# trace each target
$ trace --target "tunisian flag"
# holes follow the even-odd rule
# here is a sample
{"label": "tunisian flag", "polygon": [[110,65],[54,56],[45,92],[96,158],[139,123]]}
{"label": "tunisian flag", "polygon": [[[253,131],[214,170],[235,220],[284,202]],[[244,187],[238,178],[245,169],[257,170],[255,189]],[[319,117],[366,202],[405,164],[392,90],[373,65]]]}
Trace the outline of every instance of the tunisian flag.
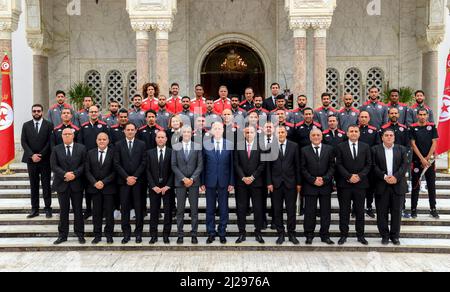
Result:
{"label": "tunisian flag", "polygon": [[11,66],[10,61],[6,54],[1,64],[2,84],[2,96],[0,108],[0,168],[5,167],[13,161],[15,157],[14,132],[14,116],[12,99],[11,94],[10,74],[11,70]]}
{"label": "tunisian flag", "polygon": [[446,77],[444,93],[439,123],[438,129],[439,137],[436,153],[438,155],[445,153],[450,151],[450,53],[447,60],[446,73]]}

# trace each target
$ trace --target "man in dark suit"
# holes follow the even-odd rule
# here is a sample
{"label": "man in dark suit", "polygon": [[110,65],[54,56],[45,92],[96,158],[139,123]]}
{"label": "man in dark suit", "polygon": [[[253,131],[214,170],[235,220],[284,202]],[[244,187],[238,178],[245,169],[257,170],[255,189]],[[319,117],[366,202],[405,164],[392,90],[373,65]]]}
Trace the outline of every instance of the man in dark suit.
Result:
{"label": "man in dark suit", "polygon": [[108,245],[113,243],[114,223],[114,196],[116,192],[114,162],[114,150],[112,147],[108,147],[109,143],[109,139],[107,133],[100,133],[97,137],[97,145],[98,147],[88,152],[86,164],[85,164],[87,184],[86,188],[86,192],[92,198],[93,206],[94,239],[91,244],[97,244],[101,242],[102,234],[102,229],[103,215],[106,219],[105,233]]}
{"label": "man in dark suit", "polygon": [[265,170],[265,164],[261,159],[262,152],[256,139],[256,129],[253,127],[249,127],[244,130],[245,140],[240,143],[235,154],[234,162],[236,178],[236,194],[237,212],[239,232],[239,237],[235,243],[239,244],[246,241],[246,221],[247,211],[249,207],[249,200],[251,197],[254,214],[255,228],[255,237],[257,242],[263,244],[262,231],[264,221],[263,208],[263,202],[265,187],[263,175]]}
{"label": "man in dark suit", "polygon": [[122,228],[124,236],[121,244],[127,244],[130,240],[131,234],[130,217],[131,201],[134,204],[136,217],[136,230],[135,228],[136,243],[142,243],[142,236],[144,220],[143,194],[142,188],[146,187],[143,183],[145,175],[146,163],[146,147],[144,142],[136,139],[137,130],[136,125],[130,123],[125,126],[126,139],[119,142],[115,145],[115,163],[116,173],[118,177],[118,182],[120,189],[121,208]]}
{"label": "man in dark suit", "polygon": [[334,243],[330,238],[330,233],[329,231],[331,219],[331,194],[333,190],[333,177],[335,170],[335,158],[333,146],[322,144],[323,138],[322,132],[318,129],[313,129],[310,134],[311,146],[304,147],[301,151],[301,169],[303,185],[303,193],[305,197],[305,209],[304,228],[307,245],[311,245],[313,241],[316,225],[317,200],[320,200],[320,210],[321,226],[320,235],[322,242],[332,246]]}
{"label": "man in dark suit", "polygon": [[156,134],[156,141],[157,147],[148,151],[147,156],[148,161],[147,166],[147,179],[150,190],[151,217],[150,222],[150,235],[151,237],[150,244],[155,244],[158,240],[158,223],[159,219],[161,202],[163,202],[164,212],[164,219],[163,240],[165,244],[169,244],[170,242],[169,238],[171,230],[172,220],[172,198],[174,176],[171,167],[172,149],[167,147],[167,135],[165,131],[161,131]]}
{"label": "man in dark suit", "polygon": [[50,141],[53,130],[53,125],[43,118],[43,106],[38,104],[32,107],[32,113],[33,119],[23,125],[21,137],[21,144],[24,151],[22,162],[27,164],[29,178],[31,189],[31,202],[32,208],[31,213],[26,217],[30,219],[39,216],[39,184],[42,184],[43,195],[45,206],[46,218],[52,218],[52,210],[51,205],[52,201],[51,194],[51,175],[50,160],[51,150]]}
{"label": "man in dark suit", "polygon": [[[226,230],[229,218],[229,213],[228,202],[229,192],[233,191],[234,187],[233,144],[223,138],[224,130],[223,124],[219,122],[212,123],[211,133],[213,138],[204,142],[203,160],[204,164],[204,170],[202,180],[202,191],[206,191],[207,207],[206,222],[208,235],[207,244],[214,243],[216,235],[219,235],[221,244],[226,244]],[[216,231],[215,215],[217,201],[220,214],[220,222],[218,227],[218,231]]]}
{"label": "man in dark suit", "polygon": [[295,143],[287,140],[288,130],[283,126],[279,126],[277,130],[278,141],[272,143],[272,147],[277,147],[280,153],[276,159],[267,163],[267,177],[268,191],[272,193],[272,199],[274,212],[273,219],[277,230],[278,236],[276,243],[279,245],[283,244],[285,240],[285,228],[283,222],[283,203],[286,203],[287,217],[287,222],[288,238],[293,244],[297,245],[300,243],[296,237],[296,214],[297,196],[301,189],[301,179],[299,169],[300,165],[298,145]]}
{"label": "man in dark suit", "polygon": [[348,128],[348,134],[349,141],[339,144],[336,149],[336,153],[337,157],[336,162],[336,177],[338,192],[338,196],[340,208],[340,227],[341,237],[338,244],[343,245],[347,241],[349,230],[349,225],[351,210],[351,204],[352,200],[356,216],[356,227],[358,242],[366,246],[368,243],[364,236],[365,222],[365,211],[364,207],[366,190],[370,187],[368,176],[370,172],[372,163],[370,146],[359,141],[360,135],[360,130],[358,125],[353,125]]}
{"label": "man in dark suit", "polygon": [[271,93],[272,93],[271,97],[268,98],[264,100],[263,104],[263,108],[271,112],[277,107],[276,104],[276,99],[280,94],[280,85],[277,83],[273,83],[271,86]]}
{"label": "man in dark suit", "polygon": [[[405,175],[408,169],[407,149],[400,145],[394,144],[395,140],[395,133],[393,129],[388,129],[383,132],[382,140],[383,144],[372,147],[372,153],[374,169],[374,173],[376,177],[376,189],[375,187],[378,229],[382,238],[382,245],[388,245],[390,238],[394,245],[400,245],[400,233],[402,204],[408,188]],[[391,227],[389,227],[389,213],[391,216]]]}
{"label": "man in dark suit", "polygon": [[189,125],[182,128],[182,142],[174,145],[172,155],[172,170],[175,176],[174,182],[177,199],[177,221],[178,237],[177,244],[183,244],[184,233],[183,229],[184,225],[184,217],[186,206],[186,197],[189,198],[190,211],[192,231],[191,230],[192,241],[191,239],[192,244],[198,244],[197,234],[198,230],[198,212],[199,190],[201,182],[201,176],[203,169],[203,163],[202,146],[191,141],[192,139],[192,129]]}
{"label": "man in dark suit", "polygon": [[86,150],[84,146],[73,142],[75,137],[74,130],[69,128],[62,131],[62,135],[63,143],[55,147],[51,157],[51,167],[54,174],[53,188],[58,194],[60,209],[59,238],[53,243],[56,245],[66,242],[69,234],[69,219],[70,203],[72,203],[72,207],[74,214],[75,226],[74,230],[78,238],[79,244],[85,244],[84,232],[84,224],[82,210],[82,193],[83,189],[82,178],[84,174],[84,165],[86,157]]}

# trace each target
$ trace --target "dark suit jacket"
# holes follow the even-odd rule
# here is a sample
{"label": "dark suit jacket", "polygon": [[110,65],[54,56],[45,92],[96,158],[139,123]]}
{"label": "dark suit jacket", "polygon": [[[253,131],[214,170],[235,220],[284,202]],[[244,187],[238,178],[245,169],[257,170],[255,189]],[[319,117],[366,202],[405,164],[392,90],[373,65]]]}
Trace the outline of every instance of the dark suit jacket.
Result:
{"label": "dark suit jacket", "polygon": [[126,138],[115,145],[115,156],[114,161],[119,185],[127,185],[126,179],[130,176],[138,177],[138,183],[142,181],[145,177],[146,161],[146,144],[138,139],[135,139],[132,154],[130,157]]}
{"label": "dark suit jacket", "polygon": [[387,165],[385,152],[383,144],[373,146],[372,151],[373,168],[376,178],[376,194],[382,195],[387,193],[388,188],[393,188],[396,194],[401,195],[405,195],[408,189],[407,185],[407,181],[405,176],[408,169],[408,164],[407,149],[400,145],[394,145],[394,159],[393,174],[399,182],[395,185],[390,185],[385,182],[384,178],[387,173]]}
{"label": "dark suit jacket", "polygon": [[193,187],[200,187],[201,181],[201,176],[203,169],[203,155],[201,150],[200,150],[202,146],[200,144],[196,144],[192,142],[190,151],[187,161],[185,156],[182,143],[176,144],[172,150],[172,170],[175,176],[174,181],[175,186],[180,188],[184,187],[183,179],[186,178],[193,179],[194,181]]}
{"label": "dark suit jacket", "polygon": [[220,154],[216,154],[214,142],[210,140],[204,142],[203,158],[204,168],[202,179],[202,184],[209,188],[227,188],[230,186],[234,186],[234,170],[233,143],[224,139],[223,146],[223,150]]}
{"label": "dark suit jacket", "polygon": [[41,154],[42,158],[41,162],[50,162],[51,148],[51,138],[53,131],[53,126],[51,123],[44,119],[41,126],[39,133],[40,134],[36,133],[35,129],[34,120],[27,122],[23,125],[21,137],[21,144],[24,150],[22,161],[24,163],[33,163],[31,157],[35,154]]}
{"label": "dark suit jacket", "polygon": [[[256,187],[263,187],[266,185],[264,183],[265,177],[263,177],[266,165],[261,159],[262,152],[258,144],[258,142],[255,138],[251,152],[250,159],[248,158],[248,154],[247,150],[239,150],[235,151],[234,156],[234,163],[236,179],[236,186],[248,186],[241,180],[245,177],[249,177],[253,176],[255,179],[251,186]],[[238,145],[238,149],[247,149],[247,143],[245,142]]]}
{"label": "dark suit jacket", "polygon": [[[336,151],[337,156],[336,159],[336,175],[337,187],[342,188],[351,188],[366,189],[370,187],[369,182],[368,175],[370,171],[372,166],[372,162],[370,146],[364,143],[360,142],[358,144],[358,151],[356,160],[353,159],[353,149],[350,148],[349,142],[345,142],[337,146]],[[353,174],[357,174],[361,179],[360,183],[354,184],[349,182],[350,179]]]}
{"label": "dark suit jacket", "polygon": [[[69,189],[73,192],[82,192],[83,188],[83,184],[84,168],[86,157],[86,148],[80,144],[74,143],[71,159],[66,156],[66,148],[65,144],[56,145],[51,156],[51,167],[54,174],[53,186],[53,190],[59,193],[67,192]],[[76,179],[71,182],[64,182],[64,175],[68,172],[74,172]]]}
{"label": "dark suit jacket", "polygon": [[273,102],[272,97],[268,97],[270,98],[265,99],[263,103],[263,108],[269,111],[269,112],[273,111],[276,107],[276,104]]}
{"label": "dark suit jacket", "polygon": [[147,170],[146,168],[148,184],[151,190],[155,187],[163,187],[167,186],[173,188],[174,184],[174,174],[171,167],[172,153],[172,149],[166,147],[164,157],[162,178],[162,182],[159,183],[160,172],[159,174],[159,165],[158,158],[160,154],[160,149],[158,148],[152,149],[147,152]]}
{"label": "dark suit jacket", "polygon": [[103,158],[104,160],[103,165],[100,165],[98,158],[98,148],[93,149],[88,152],[87,158],[85,166],[86,177],[88,182],[87,187],[87,192],[91,194],[95,194],[99,192],[94,186],[98,181],[102,181],[105,186],[101,192],[106,195],[111,195],[117,193],[115,181],[116,176],[115,174],[114,155],[114,151],[113,147],[109,147],[105,157]]}
{"label": "dark suit jacket", "polygon": [[[333,186],[332,183],[335,170],[335,156],[333,147],[323,143],[319,160],[312,146],[305,146],[301,151],[301,171],[303,180],[302,193],[308,196],[315,196],[327,194],[331,194],[333,190]],[[315,181],[317,177],[322,177],[325,183],[321,188],[314,185]]]}
{"label": "dark suit jacket", "polygon": [[[287,188],[296,188],[296,186],[301,185],[300,167],[300,163],[298,146],[295,142],[288,141],[286,145],[285,154],[283,158],[280,154],[275,160],[266,163],[267,167],[266,176],[267,181],[267,185],[272,185],[276,188],[279,188],[284,183]],[[280,148],[278,142],[272,143],[272,147]],[[280,152],[278,149],[278,153]]]}

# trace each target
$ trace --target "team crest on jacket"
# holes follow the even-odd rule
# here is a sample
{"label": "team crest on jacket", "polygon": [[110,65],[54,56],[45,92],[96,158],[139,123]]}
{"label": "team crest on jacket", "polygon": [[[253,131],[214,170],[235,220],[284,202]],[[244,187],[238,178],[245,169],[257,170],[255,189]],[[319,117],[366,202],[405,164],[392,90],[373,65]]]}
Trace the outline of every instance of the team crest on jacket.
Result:
{"label": "team crest on jacket", "polygon": [[432,126],[428,126],[427,129],[429,131],[433,130],[432,129]]}
{"label": "team crest on jacket", "polygon": [[367,131],[371,134],[373,134],[375,132],[371,129],[370,129]]}

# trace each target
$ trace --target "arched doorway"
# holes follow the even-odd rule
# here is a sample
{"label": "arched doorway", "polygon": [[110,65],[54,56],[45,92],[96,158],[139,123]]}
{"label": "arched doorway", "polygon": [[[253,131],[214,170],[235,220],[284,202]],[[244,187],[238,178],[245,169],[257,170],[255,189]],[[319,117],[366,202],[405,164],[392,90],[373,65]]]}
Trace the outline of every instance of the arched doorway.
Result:
{"label": "arched doorway", "polygon": [[204,86],[206,96],[210,96],[217,97],[219,86],[224,85],[228,87],[230,95],[237,95],[243,98],[246,87],[250,86],[254,88],[255,92],[264,96],[265,90],[265,70],[263,62],[260,56],[252,48],[240,43],[228,43],[217,47],[209,53],[202,63],[201,74],[201,82]]}

